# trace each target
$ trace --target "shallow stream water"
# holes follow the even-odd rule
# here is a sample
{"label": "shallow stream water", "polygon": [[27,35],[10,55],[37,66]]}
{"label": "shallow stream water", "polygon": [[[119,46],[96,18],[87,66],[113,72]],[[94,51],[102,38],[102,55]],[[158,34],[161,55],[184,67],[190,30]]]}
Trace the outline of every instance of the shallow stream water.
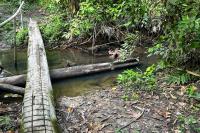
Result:
{"label": "shallow stream water", "polygon": [[[71,97],[81,95],[91,91],[99,89],[112,87],[116,85],[115,82],[116,76],[123,70],[120,70],[116,71],[109,72],[103,73],[101,73],[85,76],[78,77],[59,81],[55,83],[53,83],[54,96],[56,99],[62,96],[67,96]],[[57,50],[47,50],[47,56],[49,67],[50,69],[66,67],[69,62],[74,65],[87,64],[106,62],[112,61],[111,60],[108,56],[104,56],[98,57],[92,56],[75,49],[68,49],[63,51]],[[15,65],[13,58],[14,57],[13,52],[13,50],[1,51],[0,54],[0,65],[2,65],[5,69],[11,73],[15,74],[21,74],[26,73],[27,54],[27,50],[25,49],[23,50],[18,50],[17,55],[17,65]],[[143,64],[141,68],[140,66],[140,70],[146,66],[151,63],[151,60],[142,59]]]}
{"label": "shallow stream water", "polygon": [[[112,86],[115,78],[117,74],[117,72],[111,72],[107,73],[103,73],[86,76],[83,76],[59,81],[53,84],[54,95],[56,99],[62,96],[76,96],[89,92],[89,91],[103,88],[107,87]],[[47,55],[49,67],[50,69],[66,67],[69,62],[73,64],[73,65],[88,64],[106,62],[110,61],[112,60],[105,56],[99,57],[97,57],[91,56],[78,50],[72,49],[62,51],[58,50],[47,50]],[[13,50],[1,51],[0,54],[0,65],[1,65],[8,71],[13,74],[21,74],[26,73],[27,55],[27,50],[25,49],[23,50],[18,50],[17,55],[17,60],[16,65],[15,65],[13,57],[14,57],[13,52]]]}

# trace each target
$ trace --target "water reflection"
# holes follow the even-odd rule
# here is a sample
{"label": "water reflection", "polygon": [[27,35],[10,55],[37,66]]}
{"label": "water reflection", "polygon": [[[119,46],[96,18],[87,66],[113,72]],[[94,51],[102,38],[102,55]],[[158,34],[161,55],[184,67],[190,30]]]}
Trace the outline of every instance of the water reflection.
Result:
{"label": "water reflection", "polygon": [[[69,96],[71,97],[81,95],[93,90],[105,88],[109,88],[115,85],[114,81],[115,81],[116,76],[122,71],[114,71],[112,72],[100,73],[93,75],[74,78],[61,81],[58,82],[53,84],[54,95],[56,99],[62,96]],[[105,62],[112,61],[107,57],[95,57],[82,52],[78,50],[70,49],[61,51],[55,50],[47,50],[47,57],[50,69],[66,67],[69,62],[73,62],[77,65],[83,64],[87,64]],[[15,74],[17,74],[26,73],[27,53],[26,48],[25,50],[21,50],[17,52],[17,67],[18,65],[17,69],[14,64],[13,54],[13,50],[5,51],[0,52],[0,64],[7,70]],[[136,56],[140,57],[142,64],[139,68],[143,70],[148,66],[156,61],[156,57],[150,58],[146,58],[146,56],[144,56],[144,49],[138,51],[142,52]],[[135,67],[132,68],[135,69]]]}
{"label": "water reflection", "polygon": [[[76,50],[68,49],[63,51],[55,50],[47,50],[47,57],[50,69],[66,67],[69,62],[77,65],[82,64],[86,64],[104,62],[109,61],[111,60],[107,57],[97,57],[91,56],[78,50]],[[13,50],[1,51],[0,52],[0,65],[2,65],[5,69],[14,74],[19,74],[26,73],[27,61],[27,50],[25,49],[23,50],[18,50],[17,55],[17,65],[15,65],[14,61],[14,57]]]}
{"label": "water reflection", "polygon": [[100,73],[98,74],[81,77],[74,78],[61,81],[53,84],[54,91],[54,95],[56,99],[62,96],[65,96],[72,97],[81,95],[91,91],[106,88],[110,88],[114,86],[115,84],[115,79],[118,73],[122,72],[120,71],[114,71],[116,72]]}

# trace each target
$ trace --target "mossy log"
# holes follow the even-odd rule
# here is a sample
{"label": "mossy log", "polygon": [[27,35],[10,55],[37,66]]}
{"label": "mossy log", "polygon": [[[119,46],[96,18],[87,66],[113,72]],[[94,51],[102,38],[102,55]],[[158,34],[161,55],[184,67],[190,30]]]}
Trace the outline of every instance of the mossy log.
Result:
{"label": "mossy log", "polygon": [[25,133],[32,132],[49,133],[53,133],[55,132],[54,123],[56,120],[55,110],[53,104],[52,87],[50,79],[48,64],[47,62],[46,55],[43,42],[42,37],[37,24],[35,20],[30,20],[29,25],[29,34],[28,55],[28,68],[26,85],[23,103],[22,116],[22,126]]}

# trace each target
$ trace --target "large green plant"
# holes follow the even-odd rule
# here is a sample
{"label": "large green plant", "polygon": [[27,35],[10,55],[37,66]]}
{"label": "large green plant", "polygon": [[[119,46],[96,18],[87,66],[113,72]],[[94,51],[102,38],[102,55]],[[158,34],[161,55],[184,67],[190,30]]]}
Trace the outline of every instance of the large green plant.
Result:
{"label": "large green plant", "polygon": [[200,60],[200,49],[199,51],[200,45],[200,1],[198,0],[177,0],[173,1],[171,0],[166,2],[165,7],[166,11],[165,18],[164,29],[164,33],[160,38],[159,45],[159,49],[156,50],[154,46],[154,48],[149,50],[149,51],[160,54],[163,60],[164,60],[173,66],[179,67],[190,68],[195,69],[197,64],[199,64]]}
{"label": "large green plant", "polygon": [[157,86],[156,78],[155,77],[154,73],[156,69],[156,67],[157,66],[153,65],[149,67],[148,67],[144,73],[140,72],[138,72],[131,70],[127,70],[123,72],[124,73],[118,75],[117,80],[118,83],[124,87],[129,90],[133,89],[136,90],[141,90],[150,91],[154,90]]}

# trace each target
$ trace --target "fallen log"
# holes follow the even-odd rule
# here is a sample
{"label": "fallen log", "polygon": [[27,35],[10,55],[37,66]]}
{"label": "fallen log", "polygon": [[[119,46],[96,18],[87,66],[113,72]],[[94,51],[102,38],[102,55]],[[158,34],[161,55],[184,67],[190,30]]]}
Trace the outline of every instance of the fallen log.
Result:
{"label": "fallen log", "polygon": [[8,84],[0,84],[0,91],[2,91],[12,93],[23,95],[24,93],[24,88],[16,86],[15,86]]}
{"label": "fallen log", "polygon": [[26,87],[23,101],[22,114],[22,122],[23,132],[27,133],[29,132],[33,133],[37,132],[44,133],[55,133],[56,131],[55,126],[56,118],[54,105],[53,101],[52,88],[49,72],[48,63],[47,64],[46,54],[41,34],[39,30],[39,28],[36,21],[30,20],[28,28],[29,28],[29,33],[28,54],[28,67],[27,76]]}
{"label": "fallen log", "polygon": [[107,50],[109,46],[109,45],[118,44],[121,42],[119,41],[114,41],[116,42],[111,42],[100,45],[97,45],[93,47],[89,47],[88,50],[90,52],[94,51],[95,52],[96,52],[100,50]]}
{"label": "fallen log", "polygon": [[[61,79],[70,78],[78,76],[91,74],[108,71],[112,71],[113,70],[125,68],[133,66],[140,64],[139,63],[138,59],[132,58],[134,59],[128,59],[124,61],[116,61],[112,63],[113,62],[102,63],[85,65],[75,66],[70,67],[66,68],[54,69],[50,71],[50,76],[52,81],[60,80]],[[0,78],[0,83],[2,83],[14,85],[20,85],[20,86],[25,84],[26,80],[26,75],[15,75],[17,76],[13,76],[2,78]]]}
{"label": "fallen log", "polygon": [[0,78],[0,83],[8,84],[13,85],[21,86],[25,85],[26,81],[26,75],[24,74],[20,75],[17,75],[8,77]]}

